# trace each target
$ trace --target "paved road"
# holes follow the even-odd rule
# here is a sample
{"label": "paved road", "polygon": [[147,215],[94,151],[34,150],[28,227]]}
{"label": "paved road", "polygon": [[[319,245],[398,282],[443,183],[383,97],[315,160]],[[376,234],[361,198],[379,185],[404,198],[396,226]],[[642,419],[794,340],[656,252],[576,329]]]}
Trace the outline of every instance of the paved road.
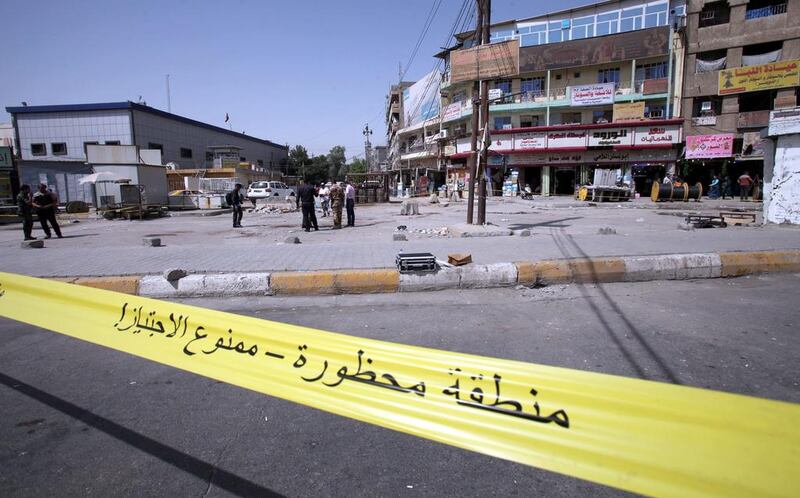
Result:
{"label": "paved road", "polygon": [[[0,323],[0,496],[90,495],[101,496],[218,496],[235,495],[340,496],[620,496],[624,492],[423,440],[236,388],[63,336],[2,319]],[[516,289],[316,298],[276,298],[184,301],[189,303],[362,336],[424,346],[697,386],[800,403],[800,382],[796,375],[800,342],[800,275],[787,274],[732,279]]]}
{"label": "paved road", "polygon": [[[180,217],[141,221],[86,220],[64,226],[65,239],[47,240],[42,250],[21,249],[19,243],[21,233],[18,226],[0,227],[0,270],[38,276],[83,276],[157,274],[169,268],[180,267],[193,272],[249,272],[392,267],[398,251],[431,252],[444,261],[453,252],[469,252],[476,264],[584,256],[636,255],[747,250],[800,249],[800,229],[773,226],[733,227],[686,232],[677,228],[683,211],[679,209],[655,209],[651,201],[642,199],[626,204],[591,207],[571,201],[567,203],[490,199],[487,218],[496,224],[517,230],[528,229],[533,233],[530,237],[457,238],[437,236],[422,232],[462,222],[465,211],[464,203],[447,207],[423,205],[419,217],[398,216],[399,205],[372,205],[358,208],[356,228],[333,231],[329,219],[320,218],[321,231],[308,233],[299,231],[299,213],[246,215],[243,229],[232,229],[227,215],[212,217]],[[721,204],[719,200],[700,203],[658,204],[657,207],[713,210],[754,207],[752,203]],[[407,225],[409,241],[392,242],[392,234],[398,225]],[[144,247],[141,240],[146,236],[160,236],[166,247]],[[303,244],[284,244],[285,237],[298,235]],[[616,231],[615,235],[597,234],[600,227],[609,227]]]}

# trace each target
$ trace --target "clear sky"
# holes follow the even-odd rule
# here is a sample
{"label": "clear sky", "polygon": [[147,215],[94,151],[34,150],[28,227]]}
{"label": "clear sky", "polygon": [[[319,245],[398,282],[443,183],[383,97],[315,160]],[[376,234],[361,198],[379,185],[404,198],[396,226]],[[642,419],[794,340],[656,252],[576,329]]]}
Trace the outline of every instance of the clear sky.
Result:
{"label": "clear sky", "polygon": [[[3,0],[0,6],[2,48],[0,87],[1,121],[11,121],[4,108],[25,102],[34,105],[144,100],[151,106],[167,110],[165,76],[170,74],[172,112],[222,127],[227,112],[234,130],[281,143],[305,145],[312,154],[326,153],[333,145],[345,145],[348,157],[364,152],[362,130],[367,121],[374,130],[373,144],[385,143],[384,105],[389,86],[397,82],[399,61],[406,64],[435,0],[260,0],[137,0],[133,1],[43,0]],[[405,79],[414,80],[429,72],[435,65],[434,55],[445,43],[463,0],[443,0]],[[556,3],[537,0],[493,0],[492,21],[520,18],[591,3],[587,0],[562,0]]]}

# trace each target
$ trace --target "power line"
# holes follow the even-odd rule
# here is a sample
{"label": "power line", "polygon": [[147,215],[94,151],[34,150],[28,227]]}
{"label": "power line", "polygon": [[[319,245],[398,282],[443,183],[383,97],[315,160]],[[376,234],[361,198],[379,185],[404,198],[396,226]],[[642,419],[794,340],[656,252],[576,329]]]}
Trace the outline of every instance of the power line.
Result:
{"label": "power line", "polygon": [[407,73],[423,42],[441,4],[441,0],[437,0],[432,5],[421,33],[409,58],[404,70],[401,75],[400,80],[404,78]]}

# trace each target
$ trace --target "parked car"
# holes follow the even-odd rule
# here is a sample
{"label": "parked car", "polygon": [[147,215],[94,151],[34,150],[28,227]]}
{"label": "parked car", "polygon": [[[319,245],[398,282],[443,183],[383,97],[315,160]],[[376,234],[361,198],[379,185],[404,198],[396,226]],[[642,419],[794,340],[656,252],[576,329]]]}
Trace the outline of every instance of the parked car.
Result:
{"label": "parked car", "polygon": [[272,181],[260,181],[258,182],[254,182],[248,187],[246,197],[250,199],[276,198],[280,200],[284,199],[287,196],[295,196],[295,191],[282,182]]}

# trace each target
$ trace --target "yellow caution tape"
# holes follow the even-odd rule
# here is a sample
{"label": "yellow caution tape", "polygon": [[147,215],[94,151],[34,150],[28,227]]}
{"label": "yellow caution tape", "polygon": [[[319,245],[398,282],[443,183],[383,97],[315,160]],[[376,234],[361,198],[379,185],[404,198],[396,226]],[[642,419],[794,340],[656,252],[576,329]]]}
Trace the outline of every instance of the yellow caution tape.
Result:
{"label": "yellow caution tape", "polygon": [[0,272],[0,315],[235,385],[355,419],[489,455],[644,494],[664,496],[798,496],[800,488],[800,405],[628,378],[422,348],[349,336],[189,306]]}

